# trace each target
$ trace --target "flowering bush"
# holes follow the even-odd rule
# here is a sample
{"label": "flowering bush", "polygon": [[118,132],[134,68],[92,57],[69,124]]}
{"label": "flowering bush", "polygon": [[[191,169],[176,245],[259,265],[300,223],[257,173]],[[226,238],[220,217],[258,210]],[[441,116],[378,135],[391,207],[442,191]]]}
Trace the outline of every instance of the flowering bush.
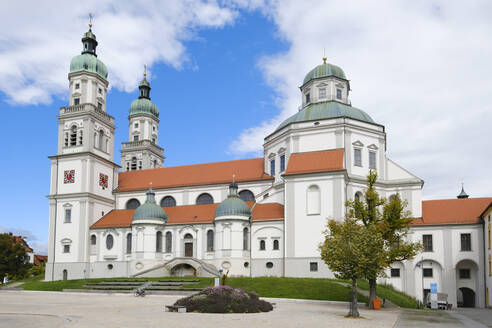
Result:
{"label": "flowering bush", "polygon": [[267,312],[273,309],[272,305],[268,302],[259,299],[258,294],[254,292],[246,292],[239,288],[233,288],[229,286],[220,286],[216,287],[208,287],[197,293],[187,297],[178,300],[174,305],[177,306],[185,306],[188,312],[219,313],[248,313]]}

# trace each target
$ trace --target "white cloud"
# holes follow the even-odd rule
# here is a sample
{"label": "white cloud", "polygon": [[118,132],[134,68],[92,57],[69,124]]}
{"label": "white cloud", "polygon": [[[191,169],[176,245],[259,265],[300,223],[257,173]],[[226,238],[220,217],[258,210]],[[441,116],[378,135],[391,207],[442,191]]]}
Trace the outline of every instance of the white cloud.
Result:
{"label": "white cloud", "polygon": [[10,103],[17,104],[30,104],[49,103],[54,95],[63,97],[67,91],[66,65],[82,46],[80,40],[87,27],[89,11],[95,15],[94,30],[100,45],[96,51],[108,66],[112,86],[125,91],[133,90],[142,73],[144,64],[151,65],[156,62],[163,62],[179,69],[187,59],[182,41],[192,38],[197,28],[219,28],[234,21],[238,13],[233,9],[222,6],[216,2],[199,0],[149,1],[144,2],[107,0],[88,0],[80,2],[58,0],[49,2],[35,1],[4,1],[0,3],[0,19],[4,27],[0,32],[0,90],[6,94]]}
{"label": "white cloud", "polygon": [[0,233],[11,233],[16,236],[20,236],[26,239],[29,246],[33,249],[35,254],[47,255],[48,251],[48,243],[39,240],[31,231],[23,229],[11,228],[0,226]]}
{"label": "white cloud", "polygon": [[231,145],[230,150],[240,154],[261,152],[264,137],[273,131],[279,122],[296,112],[301,99],[297,88],[308,71],[321,62],[324,47],[329,62],[341,66],[351,81],[353,106],[364,109],[378,122],[385,125],[388,136],[388,155],[400,164],[425,180],[424,196],[428,198],[453,197],[458,193],[460,177],[465,176],[465,189],[473,196],[490,195],[490,174],[492,129],[488,126],[492,120],[492,95],[490,91],[492,87],[492,46],[489,33],[492,29],[492,3],[485,1],[438,1],[307,1],[290,0],[273,3],[264,10],[277,26],[279,37],[291,44],[287,52],[264,58],[259,64],[268,83],[273,87],[280,99],[278,116],[243,131]]}

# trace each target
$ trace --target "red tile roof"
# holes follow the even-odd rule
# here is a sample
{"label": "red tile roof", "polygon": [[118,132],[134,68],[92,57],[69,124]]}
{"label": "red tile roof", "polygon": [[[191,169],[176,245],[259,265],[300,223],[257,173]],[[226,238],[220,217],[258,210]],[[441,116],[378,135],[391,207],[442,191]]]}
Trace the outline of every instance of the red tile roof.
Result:
{"label": "red tile roof", "polygon": [[310,173],[325,172],[343,170],[344,168],[343,163],[344,153],[344,149],[334,149],[330,150],[309,152],[299,153],[295,153],[290,156],[287,169],[283,175],[290,175]]}
{"label": "red tile roof", "polygon": [[33,250],[21,236],[10,235],[14,244],[19,243],[17,244],[21,244],[21,246],[23,246],[26,252],[31,253],[33,252]]}
{"label": "red tile roof", "polygon": [[[215,204],[193,205],[189,205],[169,207],[164,208],[169,218],[168,225],[179,224],[213,223],[216,209],[219,204]],[[130,227],[135,210],[130,210],[125,209],[121,210],[113,210],[92,225],[90,229],[103,228]],[[266,204],[256,204],[253,210],[253,222],[275,220],[283,220],[284,214],[284,206],[277,203],[268,203]],[[247,202],[250,209],[254,202]]]}
{"label": "red tile roof", "polygon": [[264,158],[254,158],[248,159],[220,162],[190,165],[152,169],[125,172],[119,173],[119,187],[115,192],[138,190],[146,190],[151,182],[153,189],[213,184],[226,183],[230,183],[234,174],[236,182],[258,181],[265,180],[272,180],[273,178],[264,172]]}
{"label": "red tile roof", "polygon": [[33,263],[34,265],[39,266],[43,263],[47,262],[48,256],[36,254],[34,256]]}
{"label": "red tile roof", "polygon": [[416,226],[425,225],[467,224],[481,223],[479,217],[483,212],[492,202],[492,197],[486,198],[449,199],[422,201],[422,218],[420,218],[413,220],[412,225]]}

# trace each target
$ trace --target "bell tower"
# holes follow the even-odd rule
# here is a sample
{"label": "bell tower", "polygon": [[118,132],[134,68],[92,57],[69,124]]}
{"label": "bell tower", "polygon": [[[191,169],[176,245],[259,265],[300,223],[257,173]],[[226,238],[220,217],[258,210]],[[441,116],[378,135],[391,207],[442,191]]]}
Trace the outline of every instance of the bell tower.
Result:
{"label": "bell tower", "polygon": [[50,226],[48,259],[45,280],[76,279],[86,278],[89,274],[89,239],[88,232],[91,225],[114,208],[114,197],[111,192],[117,185],[118,165],[114,163],[114,118],[106,112],[106,93],[108,85],[107,69],[103,62],[97,58],[96,50],[98,43],[92,29],[92,16],[89,29],[82,37],[83,48],[81,54],[72,58],[68,76],[70,93],[69,106],[59,108],[58,123],[58,141],[57,154],[49,157],[51,161],[50,206]]}

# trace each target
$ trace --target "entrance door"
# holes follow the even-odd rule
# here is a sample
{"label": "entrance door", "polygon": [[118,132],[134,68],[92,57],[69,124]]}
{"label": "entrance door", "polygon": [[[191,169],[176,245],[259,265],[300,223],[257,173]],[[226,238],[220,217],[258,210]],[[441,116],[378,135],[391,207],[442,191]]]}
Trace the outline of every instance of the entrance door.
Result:
{"label": "entrance door", "polygon": [[68,274],[67,270],[63,270],[63,280],[67,280],[68,278]]}
{"label": "entrance door", "polygon": [[185,257],[193,257],[193,244],[192,242],[190,243],[185,243]]}
{"label": "entrance door", "polygon": [[463,288],[459,288],[459,289],[462,293],[462,305],[458,304],[458,306],[465,307],[475,307],[475,293],[472,289],[464,287]]}

